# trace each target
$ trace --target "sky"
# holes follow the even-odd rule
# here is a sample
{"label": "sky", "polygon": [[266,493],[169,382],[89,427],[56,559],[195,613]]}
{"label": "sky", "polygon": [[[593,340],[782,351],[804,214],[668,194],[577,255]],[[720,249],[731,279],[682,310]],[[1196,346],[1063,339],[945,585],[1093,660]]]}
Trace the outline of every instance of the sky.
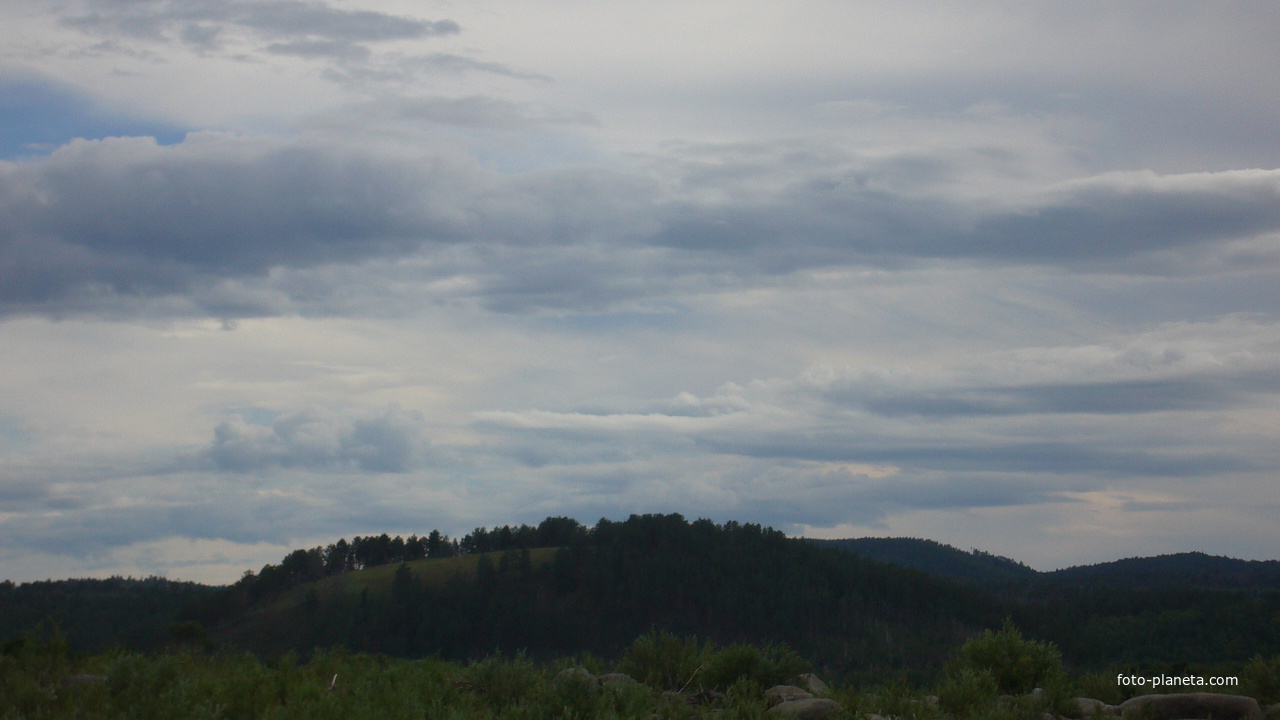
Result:
{"label": "sky", "polygon": [[708,1],[316,0],[0,0],[0,579],[154,575],[223,584],[297,549],[367,534],[449,533],[568,515],[586,524],[647,512],[752,522],[809,537],[911,536],[995,552],[1043,569],[1190,550],[1250,559],[1277,558],[1280,522],[1280,82],[1275,44],[1276,2]]}

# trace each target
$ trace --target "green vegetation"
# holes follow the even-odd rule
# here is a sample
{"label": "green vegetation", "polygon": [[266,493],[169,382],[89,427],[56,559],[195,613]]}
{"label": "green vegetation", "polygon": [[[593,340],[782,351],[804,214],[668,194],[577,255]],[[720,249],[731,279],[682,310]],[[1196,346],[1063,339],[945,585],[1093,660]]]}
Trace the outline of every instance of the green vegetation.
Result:
{"label": "green vegetation", "polygon": [[[896,697],[889,677],[915,687],[938,684],[958,706],[989,691],[1021,693],[1029,681],[1014,682],[977,649],[1020,648],[999,625],[1005,617],[1056,653],[1052,662],[1087,677],[1112,671],[1208,674],[1205,668],[1225,664],[1264,690],[1276,674],[1261,658],[1280,655],[1280,575],[1275,562],[1245,562],[1194,554],[1126,561],[1044,574],[1006,559],[917,540],[827,543],[791,539],[761,525],[686,520],[678,515],[637,515],[620,522],[602,520],[588,528],[569,518],[548,518],[540,524],[478,528],[457,541],[435,531],[406,539],[382,534],[296,551],[224,588],[150,578],[0,584],[0,642],[56,623],[74,651],[186,649],[252,652],[270,662],[291,652],[306,658],[323,648],[344,647],[354,652],[464,662],[501,654],[541,663],[567,656],[627,658],[654,687],[711,689],[741,698],[753,686],[765,686],[802,656],[820,674]],[[969,638],[986,638],[963,655],[966,662],[956,665],[955,652]],[[894,565],[858,555],[875,550]],[[1056,694],[1056,685],[1042,678],[1036,685]],[[681,646],[694,636],[704,639],[695,647]]]}
{"label": "green vegetation", "polygon": [[[775,684],[800,683],[809,663],[783,646],[721,645],[653,630],[637,638],[615,662],[584,655],[539,661],[524,654],[495,654],[464,663],[431,658],[408,659],[338,650],[319,650],[304,659],[292,653],[273,659],[227,649],[208,651],[191,648],[149,653],[115,650],[92,654],[73,652],[57,632],[44,639],[20,638],[0,643],[0,720],[59,719],[63,718],[161,720],[176,718],[251,720],[362,719],[547,720],[569,718],[580,720],[759,720],[766,715],[766,689]],[[832,684],[830,695],[849,720],[873,713],[908,720],[943,720],[944,712],[959,720],[1038,720],[1042,712],[1058,710],[1050,692],[1001,693],[1036,681],[1058,685],[1063,697],[1084,694],[1098,676],[1069,677],[1049,644],[1023,638],[1020,631],[1008,623],[998,632],[985,632],[964,642],[948,660],[946,676],[935,686],[914,686],[900,679],[865,686],[850,682]],[[1280,678],[1280,658],[1257,657],[1244,675],[1255,698],[1266,703]],[[602,674],[616,669],[648,682],[608,681]],[[940,701],[929,698],[931,687]]]}
{"label": "green vegetation", "polygon": [[[1058,650],[1051,644],[1025,639],[1011,621],[1006,620],[1000,631],[988,630],[964,643],[947,665],[944,680],[938,692],[941,707],[958,718],[988,717],[1006,715],[1012,718],[1038,718],[1043,711],[1060,709],[1060,705],[1069,699],[1067,679]],[[1014,700],[999,701],[1001,696],[1021,696]]]}

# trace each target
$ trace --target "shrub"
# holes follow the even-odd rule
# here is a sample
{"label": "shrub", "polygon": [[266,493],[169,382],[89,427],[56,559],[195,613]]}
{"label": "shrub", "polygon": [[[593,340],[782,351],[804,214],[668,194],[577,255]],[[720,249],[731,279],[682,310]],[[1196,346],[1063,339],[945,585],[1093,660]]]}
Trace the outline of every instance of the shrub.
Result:
{"label": "shrub", "polygon": [[963,667],[948,673],[938,690],[939,704],[943,710],[959,718],[973,718],[987,713],[995,704],[998,688],[995,678],[989,670],[972,667]]}
{"label": "shrub", "polygon": [[708,657],[709,648],[700,646],[696,638],[681,638],[669,633],[652,631],[637,638],[621,659],[618,670],[629,675],[638,681],[657,689],[680,690],[694,678]]}
{"label": "shrub", "polygon": [[906,680],[904,676],[861,692],[851,687],[841,688],[834,691],[833,698],[843,706],[851,709],[856,708],[859,715],[876,714],[887,717],[891,716],[907,720],[937,720],[941,715],[940,707],[924,702],[913,687]]}
{"label": "shrub", "polygon": [[1060,653],[1054,645],[1025,639],[1010,620],[1006,620],[999,632],[987,631],[963,644],[947,666],[947,676],[958,680],[966,670],[971,672],[967,682],[976,682],[977,675],[988,674],[994,682],[996,693],[1020,695],[1025,694],[1037,687],[1047,688],[1063,686],[1064,673]]}
{"label": "shrub", "polygon": [[740,680],[748,680],[763,688],[784,683],[796,676],[811,669],[810,664],[785,645],[773,645],[760,649],[746,644],[734,644],[711,654],[705,662],[703,670],[698,673],[695,683],[705,689],[726,690]]}
{"label": "shrub", "polygon": [[499,653],[468,666],[466,677],[475,693],[483,698],[485,704],[492,710],[499,710],[505,707],[519,704],[541,684],[544,678],[535,664],[521,653],[509,660],[505,659]]}
{"label": "shrub", "polygon": [[1260,704],[1265,705],[1280,702],[1280,656],[1273,656],[1268,659],[1259,654],[1254,656],[1245,666],[1241,674],[1241,680],[1244,691],[1256,699]]}

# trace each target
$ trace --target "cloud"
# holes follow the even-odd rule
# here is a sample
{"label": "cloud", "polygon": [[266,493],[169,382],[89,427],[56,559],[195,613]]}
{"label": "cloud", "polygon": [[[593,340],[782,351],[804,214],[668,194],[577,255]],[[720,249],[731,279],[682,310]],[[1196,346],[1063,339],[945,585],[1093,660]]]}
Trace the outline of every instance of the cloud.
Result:
{"label": "cloud", "polygon": [[1237,171],[1161,176],[1149,171],[1109,174],[1069,183],[1049,191],[1027,208],[981,218],[974,227],[972,245],[957,244],[949,254],[1004,257],[1063,262],[1095,263],[1142,253],[1280,232],[1280,170],[1243,170]]}
{"label": "cloud", "polygon": [[421,415],[404,411],[395,405],[384,408],[380,414],[362,417],[347,417],[317,408],[310,408],[280,416],[270,427],[248,424],[238,415],[224,421],[214,430],[214,440],[204,454],[217,470],[236,472],[257,471],[275,467],[338,471],[357,469],[368,472],[391,473],[407,472],[423,461],[427,446]]}
{"label": "cloud", "polygon": [[[772,157],[667,165],[665,178],[636,170],[566,167],[502,174],[470,158],[426,147],[405,155],[371,142],[310,138],[286,140],[195,132],[178,145],[163,146],[146,137],[75,141],[42,158],[0,165],[0,209],[10,221],[0,229],[0,312],[198,314],[229,317],[298,312],[325,314],[351,311],[305,290],[328,285],[330,298],[384,292],[362,308],[462,297],[499,312],[592,312],[731,287],[764,285],[779,277],[830,268],[902,266],[955,261],[992,266],[1039,264],[1090,272],[1148,273],[1154,266],[1142,258],[1164,256],[1162,273],[1235,273],[1280,260],[1280,171],[1240,171],[1163,176],[1147,172],[1101,175],[1028,191],[1022,196],[964,196],[926,175],[881,183],[855,157],[830,168],[828,159],[792,158],[779,166]],[[390,105],[402,118],[466,127],[515,127],[578,121],[516,104],[474,97],[393,101]]]}
{"label": "cloud", "polygon": [[187,292],[206,278],[256,276],[278,266],[305,266],[403,253],[426,241],[449,238],[451,221],[427,208],[433,184],[455,185],[466,177],[421,166],[416,170],[366,157],[323,151],[317,148],[213,135],[194,135],[178,146],[161,146],[148,138],[115,138],[99,141],[74,141],[46,158],[15,165],[0,165],[0,207],[9,220],[0,231],[0,252],[5,258],[3,302],[6,306],[55,304],[80,295],[111,293],[144,297]]}
{"label": "cloud", "polygon": [[697,457],[707,455],[774,461],[895,467],[906,477],[937,474],[1086,478],[1100,484],[1138,478],[1205,478],[1262,470],[1270,465],[1266,442],[1207,427],[1243,410],[1273,408],[1280,391],[1280,374],[1268,325],[1226,321],[1217,327],[1169,327],[1107,345],[1032,348],[954,358],[945,368],[924,372],[895,367],[844,369],[814,366],[795,377],[728,383],[707,398],[685,393],[664,402],[612,409],[486,411],[475,415],[477,427],[494,436],[493,447],[508,447],[511,456],[538,467],[598,463],[587,447],[629,456]]}
{"label": "cloud", "polygon": [[247,30],[267,39],[309,38],[339,43],[369,42],[412,39],[456,34],[461,31],[456,22],[450,20],[434,21],[419,20],[366,10],[344,10],[322,2],[306,2],[294,0],[263,0],[242,2],[222,0],[139,0],[123,3],[106,0],[88,2],[88,14],[63,17],[62,23],[67,26],[102,35],[114,35],[152,40],[171,40],[176,35],[183,40],[206,46],[210,38],[227,29]]}
{"label": "cloud", "polygon": [[713,190],[723,199],[710,203],[677,198],[666,209],[664,228],[653,242],[693,253],[715,253],[753,265],[763,273],[784,273],[804,268],[857,264],[889,266],[906,261],[939,260],[1047,264],[1090,270],[1164,251],[1179,251],[1246,238],[1272,237],[1280,231],[1280,170],[1252,170],[1166,175],[1151,172],[1111,173],[1038,188],[1007,200],[1004,194],[960,200],[950,188],[935,186],[927,174],[907,186],[886,185],[869,167],[828,167],[825,160],[798,169],[730,157],[717,164],[712,175],[693,164],[689,173],[703,193]]}

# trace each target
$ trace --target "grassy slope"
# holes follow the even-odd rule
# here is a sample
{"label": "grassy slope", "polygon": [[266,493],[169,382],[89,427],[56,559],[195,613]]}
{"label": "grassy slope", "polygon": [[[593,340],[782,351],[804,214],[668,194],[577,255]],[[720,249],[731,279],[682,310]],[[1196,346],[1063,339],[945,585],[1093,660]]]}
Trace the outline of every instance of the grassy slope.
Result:
{"label": "grassy slope", "polygon": [[[306,596],[313,591],[326,598],[337,596],[355,597],[367,590],[372,597],[389,594],[399,563],[390,563],[317,580],[289,590],[273,601],[248,613],[248,617],[294,610],[301,606]],[[496,564],[504,552],[499,551],[487,553],[447,558],[415,560],[407,563],[415,582],[432,587],[441,587],[455,581],[470,582],[475,579],[480,558],[487,557]],[[532,565],[536,568],[552,561],[558,548],[536,548],[529,551]]]}

